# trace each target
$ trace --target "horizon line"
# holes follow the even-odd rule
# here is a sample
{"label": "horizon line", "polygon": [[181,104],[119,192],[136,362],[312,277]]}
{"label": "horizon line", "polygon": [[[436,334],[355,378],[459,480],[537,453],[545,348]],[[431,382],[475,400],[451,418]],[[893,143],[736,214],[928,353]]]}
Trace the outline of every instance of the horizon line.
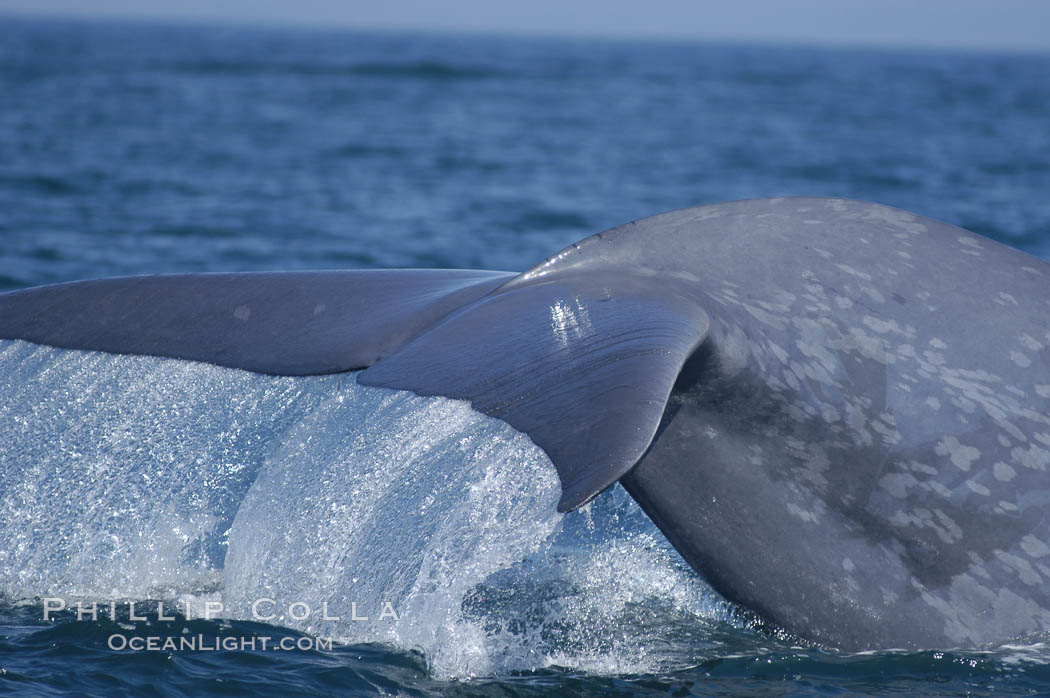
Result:
{"label": "horizon line", "polygon": [[1050,55],[1050,47],[1031,44],[1010,45],[959,41],[935,41],[927,43],[872,39],[858,40],[812,37],[795,37],[737,34],[712,34],[677,32],[641,32],[637,33],[606,31],[590,32],[524,29],[502,27],[438,26],[362,23],[334,20],[288,19],[200,15],[181,15],[141,12],[92,12],[0,10],[0,20],[148,24],[161,24],[194,27],[234,27],[315,31],[370,32],[411,35],[600,41],[612,41],[658,43],[695,43],[824,48],[964,52],[1034,55]]}

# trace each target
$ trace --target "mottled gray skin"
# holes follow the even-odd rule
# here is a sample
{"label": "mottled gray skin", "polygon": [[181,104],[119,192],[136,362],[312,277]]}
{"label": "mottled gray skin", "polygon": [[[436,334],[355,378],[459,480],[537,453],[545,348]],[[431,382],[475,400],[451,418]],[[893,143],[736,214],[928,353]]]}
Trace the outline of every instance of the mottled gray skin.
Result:
{"label": "mottled gray skin", "polygon": [[1050,267],[1038,260],[958,228],[880,206],[841,200],[787,199],[740,202],[675,212],[643,221],[648,248],[662,251],[657,259],[625,241],[636,234],[630,224],[603,236],[607,251],[592,255],[604,267],[628,266],[660,276],[695,274],[693,298],[710,317],[710,338],[688,365],[664,415],[662,430],[640,464],[622,482],[681,552],[720,592],[803,636],[845,649],[976,646],[1050,628],[1050,360]]}
{"label": "mottled gray skin", "polygon": [[300,375],[361,368],[359,382],[460,398],[524,431],[549,454],[562,479],[562,511],[582,504],[619,478],[686,559],[722,593],[802,637],[843,649],[976,647],[1050,629],[1050,265],[958,228],[879,205],[836,199],[765,199],[699,207],[648,218],[586,239],[521,275],[453,272],[343,272],[285,275],[199,275],[88,282],[0,295],[0,336],[69,347],[188,358],[271,373]]}

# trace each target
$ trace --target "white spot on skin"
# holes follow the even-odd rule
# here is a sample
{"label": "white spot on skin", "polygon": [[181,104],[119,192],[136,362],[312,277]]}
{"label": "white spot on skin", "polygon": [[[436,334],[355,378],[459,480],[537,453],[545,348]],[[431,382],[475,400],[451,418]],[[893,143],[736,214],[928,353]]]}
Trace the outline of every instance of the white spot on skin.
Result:
{"label": "white spot on skin", "polygon": [[1026,355],[1017,351],[1010,351],[1010,359],[1017,365],[1022,368],[1027,368],[1031,366],[1031,359]]}
{"label": "white spot on skin", "polygon": [[842,271],[847,274],[866,281],[870,281],[872,278],[871,274],[857,270],[845,264],[837,264],[836,266]]}
{"label": "white spot on skin", "polygon": [[926,404],[934,410],[939,410],[941,406],[940,401],[934,397],[930,397],[926,400]]}
{"label": "white spot on skin", "polygon": [[1014,305],[1018,305],[1018,301],[1010,294],[1005,292],[1000,292],[998,295],[998,299],[996,302],[1002,305],[1010,304]]}
{"label": "white spot on skin", "polygon": [[1050,398],[1050,385],[1036,385],[1035,388],[1038,395],[1045,398]]}
{"label": "white spot on skin", "polygon": [[935,524],[931,522],[933,528],[936,532],[939,538],[945,542],[951,544],[962,539],[963,535],[962,529],[949,517],[942,511],[938,509],[933,512],[937,518],[940,525]]}
{"label": "white spot on skin", "polygon": [[1040,558],[1050,554],[1050,549],[1045,542],[1030,534],[1021,539],[1020,544],[1023,551],[1033,558]]}
{"label": "white spot on skin", "polygon": [[947,436],[935,446],[935,454],[942,456],[949,456],[952,463],[964,471],[969,471],[974,461],[980,456],[980,452],[977,448],[961,444],[955,436]]}
{"label": "white spot on skin", "polygon": [[947,344],[938,338],[934,338],[929,341],[930,346],[934,347],[936,349],[942,350],[947,348]]}
{"label": "white spot on skin", "polygon": [[875,302],[881,304],[885,303],[885,298],[879,291],[874,288],[869,287],[865,287],[862,289],[865,294]]}
{"label": "white spot on skin", "polygon": [[317,316],[323,313],[326,308],[326,304],[320,303],[315,306],[313,312],[313,316]]}
{"label": "white spot on skin", "polygon": [[902,333],[895,320],[888,321],[868,315],[863,318],[863,323],[875,332],[881,334],[891,332]]}
{"label": "white spot on skin", "polygon": [[898,499],[902,499],[906,498],[908,493],[919,481],[909,473],[890,473],[883,476],[879,481],[879,485],[892,496]]}
{"label": "white spot on skin", "polygon": [[889,446],[897,443],[900,439],[900,435],[896,428],[892,415],[884,414],[877,419],[871,421],[871,429],[883,437],[883,442]]}
{"label": "white spot on skin", "polygon": [[936,352],[928,350],[924,352],[924,356],[927,361],[934,366],[942,366],[946,364],[945,356],[939,352]]}
{"label": "white spot on skin", "polygon": [[996,479],[1003,482],[1009,482],[1015,477],[1016,471],[1009,465],[1003,462],[997,462],[993,467],[993,473]]}
{"label": "white spot on skin", "polygon": [[1032,586],[1041,584],[1043,580],[1036,570],[1025,560],[1004,551],[996,551],[996,555],[999,561],[1016,572],[1023,583]]}
{"label": "white spot on skin", "polygon": [[789,355],[783,348],[773,342],[769,342],[768,346],[770,350],[780,363],[785,364],[789,364]]}
{"label": "white spot on skin", "polygon": [[971,479],[966,481],[967,487],[972,491],[977,494],[984,496],[990,495],[990,490],[986,487],[982,485]]}
{"label": "white spot on skin", "polygon": [[236,307],[233,314],[236,319],[243,322],[248,320],[251,315],[251,311],[248,305],[241,305]]}
{"label": "white spot on skin", "polygon": [[813,512],[807,511],[798,506],[793,503],[788,503],[787,508],[790,513],[802,520],[808,522],[817,523],[818,519],[817,515]]}
{"label": "white spot on skin", "polygon": [[1050,452],[1036,445],[1033,444],[1027,449],[1020,447],[1015,447],[1011,452],[1011,456],[1024,467],[1036,470],[1045,471],[1050,463]]}
{"label": "white spot on skin", "polygon": [[915,461],[909,461],[908,465],[911,470],[933,476],[938,473],[937,469],[926,464]]}
{"label": "white spot on skin", "polygon": [[845,571],[850,573],[855,570],[855,566],[853,562],[848,557],[843,559],[842,566]]}
{"label": "white spot on skin", "polygon": [[1030,351],[1040,351],[1044,348],[1044,344],[1027,334],[1022,334],[1019,338],[1020,343],[1024,346],[1024,348]]}

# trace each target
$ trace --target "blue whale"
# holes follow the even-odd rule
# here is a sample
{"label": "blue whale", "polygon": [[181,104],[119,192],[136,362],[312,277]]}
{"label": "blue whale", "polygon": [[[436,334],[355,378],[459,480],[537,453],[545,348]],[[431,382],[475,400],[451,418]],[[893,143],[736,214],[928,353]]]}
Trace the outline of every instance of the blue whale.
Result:
{"label": "blue whale", "polygon": [[163,275],[85,281],[0,293],[0,337],[66,348],[176,357],[282,376],[359,370],[358,382],[468,400],[474,408],[525,432],[550,456],[562,483],[561,511],[577,508],[619,480],[687,561],[723,595],[800,637],[840,650],[980,647],[1050,630],[1050,264],[959,228],[881,205],[841,199],[782,198],[741,201],[675,211],[636,221],[582,240],[524,273],[448,270],[412,270]]}

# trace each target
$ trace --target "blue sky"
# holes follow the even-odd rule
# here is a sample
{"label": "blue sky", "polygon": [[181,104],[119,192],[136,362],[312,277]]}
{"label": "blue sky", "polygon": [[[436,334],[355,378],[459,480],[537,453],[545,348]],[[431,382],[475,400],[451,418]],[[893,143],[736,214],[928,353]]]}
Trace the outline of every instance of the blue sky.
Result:
{"label": "blue sky", "polygon": [[490,0],[111,0],[0,0],[0,12],[111,17],[117,16],[344,26],[610,36],[681,37],[845,43],[1008,48],[1050,50],[1050,0],[534,0],[510,3]]}

